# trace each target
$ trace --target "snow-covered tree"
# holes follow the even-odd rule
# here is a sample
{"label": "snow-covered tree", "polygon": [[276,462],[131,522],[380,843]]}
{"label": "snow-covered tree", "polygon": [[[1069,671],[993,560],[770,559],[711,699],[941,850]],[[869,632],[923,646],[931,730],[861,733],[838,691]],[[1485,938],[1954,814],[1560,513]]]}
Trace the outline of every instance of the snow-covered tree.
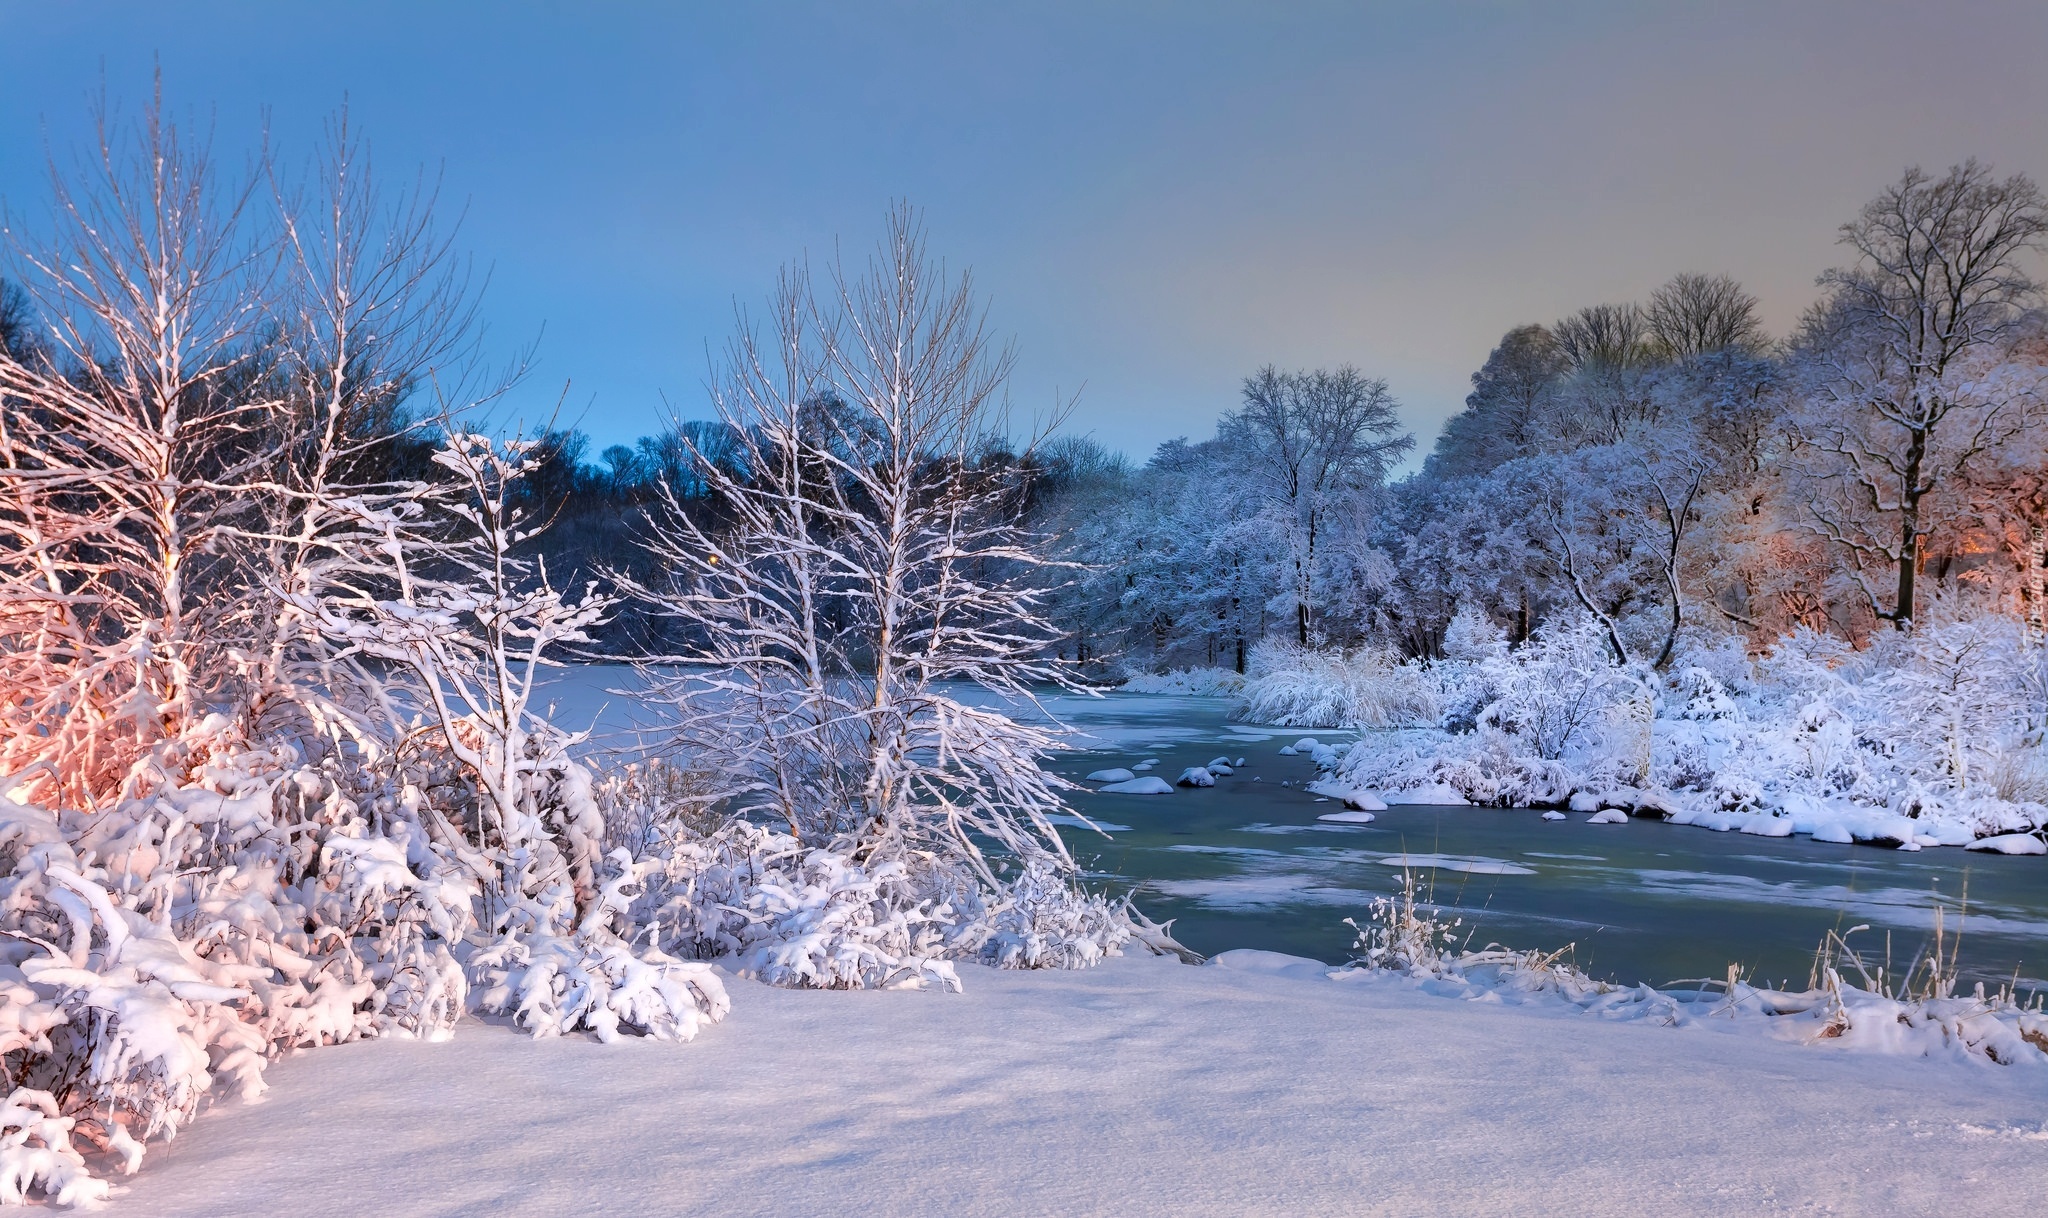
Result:
{"label": "snow-covered tree", "polygon": [[1368,378],[1353,367],[1286,374],[1269,365],[1246,379],[1241,407],[1218,422],[1218,438],[1232,451],[1252,492],[1259,516],[1270,524],[1290,567],[1285,606],[1295,621],[1297,645],[1308,646],[1315,621],[1318,578],[1347,523],[1355,530],[1370,517],[1364,499],[1376,492],[1391,464],[1414,445],[1412,437],[1398,434],[1398,406],[1383,380]]}
{"label": "snow-covered tree", "polygon": [[1060,809],[1062,781],[1039,766],[1057,737],[1030,717],[1033,684],[1070,679],[1050,650],[1059,633],[1043,614],[1045,553],[1017,522],[1010,469],[976,460],[1003,423],[1000,395],[1011,357],[991,345],[967,275],[952,276],[926,253],[916,215],[898,209],[879,251],[864,268],[835,267],[822,293],[800,267],[785,275],[765,339],[748,328],[738,338],[715,404],[739,447],[738,461],[722,464],[698,452],[698,471],[721,505],[716,525],[682,511],[673,499],[651,542],[673,581],[634,590],[697,639],[690,651],[653,660],[646,670],[676,707],[676,748],[719,776],[711,795],[737,811],[771,817],[807,848],[831,847],[860,862],[941,860],[988,887],[998,883],[989,848],[1017,861],[1070,865],[1049,817]]}
{"label": "snow-covered tree", "polygon": [[[1842,241],[1857,254],[1857,263],[1822,276],[1831,294],[1810,317],[1802,343],[1814,380],[1811,408],[1799,431],[1817,485],[1811,525],[1847,558],[1873,614],[1906,629],[1916,614],[1916,587],[1927,539],[1951,523],[1954,503],[1941,497],[1988,453],[2034,423],[2039,406],[1995,375],[1995,368],[2040,291],[2022,262],[2048,235],[2048,207],[2035,183],[2021,175],[2000,180],[1973,159],[1937,179],[1913,168],[1842,228]],[[1872,581],[1888,575],[1894,585],[1889,595]]]}

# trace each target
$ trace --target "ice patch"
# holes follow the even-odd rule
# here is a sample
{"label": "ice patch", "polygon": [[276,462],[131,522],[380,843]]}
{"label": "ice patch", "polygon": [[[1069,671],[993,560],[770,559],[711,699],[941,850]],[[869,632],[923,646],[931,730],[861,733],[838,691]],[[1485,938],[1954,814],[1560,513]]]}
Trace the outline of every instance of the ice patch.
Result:
{"label": "ice patch", "polygon": [[1371,823],[1375,818],[1371,811],[1353,810],[1320,815],[1317,819],[1321,821],[1348,824],[1364,824]]}
{"label": "ice patch", "polygon": [[1533,869],[1502,860],[1482,857],[1468,857],[1437,854],[1399,854],[1385,857],[1378,861],[1385,866],[1407,868],[1429,868],[1476,874],[1503,875],[1533,875],[1538,873]]}
{"label": "ice patch", "polygon": [[1360,890],[1328,886],[1314,876],[1304,873],[1266,873],[1195,880],[1156,880],[1148,882],[1147,887],[1162,894],[1189,900],[1214,909],[1253,909],[1305,904],[1343,906],[1363,906],[1373,899],[1374,894]]}
{"label": "ice patch", "polygon": [[1049,823],[1112,833],[1129,831],[1130,827],[1067,813],[1054,813],[1047,816]]}

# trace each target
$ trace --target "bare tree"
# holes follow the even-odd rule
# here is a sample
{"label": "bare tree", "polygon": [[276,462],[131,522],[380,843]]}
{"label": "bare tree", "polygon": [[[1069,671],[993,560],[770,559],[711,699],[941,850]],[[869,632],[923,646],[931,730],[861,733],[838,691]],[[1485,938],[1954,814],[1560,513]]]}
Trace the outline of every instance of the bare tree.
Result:
{"label": "bare tree", "polygon": [[1727,350],[1755,351],[1764,346],[1765,336],[1756,312],[1758,301],[1730,276],[1682,273],[1654,291],[1644,315],[1650,335],[1671,359],[1684,362]]}
{"label": "bare tree", "polygon": [[1565,444],[1613,444],[1656,417],[1656,403],[1645,374],[1664,357],[1641,307],[1631,303],[1588,306],[1551,327],[1559,356],[1569,374],[1558,394],[1559,409],[1554,412],[1553,431]]}
{"label": "bare tree", "polygon": [[1219,421],[1219,436],[1243,450],[1246,473],[1267,516],[1279,528],[1292,565],[1292,597],[1298,645],[1310,644],[1318,564],[1330,525],[1345,501],[1377,489],[1394,462],[1413,447],[1413,436],[1398,435],[1398,405],[1383,379],[1366,377],[1349,364],[1332,371],[1282,373],[1271,365],[1246,378],[1243,407]]}
{"label": "bare tree", "polygon": [[7,534],[1,682],[11,691],[9,748],[59,752],[66,796],[91,800],[121,784],[147,748],[177,736],[188,719],[205,711],[194,673],[224,668],[229,641],[217,627],[239,610],[249,582],[234,575],[239,555],[222,540],[250,517],[250,498],[238,491],[276,455],[262,435],[281,399],[257,333],[266,320],[259,303],[275,268],[249,213],[258,178],[253,174],[222,180],[205,149],[184,139],[157,102],[131,132],[100,112],[97,149],[81,189],[51,166],[56,210],[53,236],[39,243],[10,228],[16,258],[32,272],[29,289],[49,327],[45,348],[26,362],[0,351],[0,527]]}
{"label": "bare tree", "polygon": [[[1987,167],[1971,159],[1937,180],[1913,167],[1843,226],[1841,240],[1858,254],[1857,264],[1822,275],[1831,297],[1809,321],[1805,353],[1820,375],[1815,416],[1801,431],[1804,446],[1831,459],[1838,493],[1816,500],[1816,528],[1850,556],[1873,613],[1906,630],[1915,615],[1915,585],[1926,539],[1932,531],[1929,496],[2031,420],[2027,403],[2003,396],[1977,376],[2014,334],[2040,289],[2021,264],[2048,233],[2048,208],[2036,183],[2019,174],[1999,181]],[[1896,584],[1889,609],[1861,573],[1876,564],[1893,568]]]}
{"label": "bare tree", "polygon": [[[423,180],[402,191],[385,188],[345,110],[328,121],[325,138],[301,182],[287,183],[271,168],[283,267],[276,293],[279,396],[271,422],[277,458],[256,490],[263,508],[261,520],[241,533],[267,597],[251,609],[244,652],[259,712],[299,700],[340,680],[322,634],[301,607],[324,592],[352,558],[344,541],[357,526],[348,491],[372,491],[386,474],[380,452],[420,425],[405,418],[405,403],[430,380],[439,395],[459,395],[470,377],[479,333],[469,271],[451,252],[452,235],[436,224],[436,191]],[[312,681],[294,669],[310,664]]]}
{"label": "bare tree", "polygon": [[1635,367],[1653,361],[1652,333],[1648,319],[1640,308],[1633,304],[1603,304],[1587,307],[1556,323],[1551,330],[1559,355],[1570,370],[1577,372],[1591,369]]}
{"label": "bare tree", "polygon": [[830,292],[819,294],[801,268],[785,273],[765,340],[743,324],[715,402],[735,453],[695,452],[698,475],[718,501],[723,525],[684,511],[672,491],[652,544],[673,582],[633,588],[648,604],[694,633],[700,645],[647,669],[678,706],[677,747],[723,777],[714,795],[733,809],[774,815],[803,843],[849,851],[859,860],[945,860],[995,885],[987,843],[1027,863],[1072,866],[1052,823],[1064,784],[1038,764],[1054,745],[1053,731],[961,697],[953,683],[964,682],[1029,705],[1033,683],[1069,680],[1050,650],[1059,633],[1040,609],[1047,592],[1033,573],[1051,564],[1015,519],[1014,466],[976,461],[1003,422],[1001,392],[1012,357],[991,344],[967,275],[952,277],[926,254],[916,213],[894,211],[881,250],[858,274],[835,265]]}

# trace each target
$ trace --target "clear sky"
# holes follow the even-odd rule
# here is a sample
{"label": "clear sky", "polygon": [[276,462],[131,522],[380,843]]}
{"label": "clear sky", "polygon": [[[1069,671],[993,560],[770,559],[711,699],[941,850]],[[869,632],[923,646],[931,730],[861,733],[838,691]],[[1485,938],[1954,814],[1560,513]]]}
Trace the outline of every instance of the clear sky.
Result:
{"label": "clear sky", "polygon": [[870,245],[892,198],[925,208],[935,251],[974,269],[998,330],[1017,340],[1016,403],[1029,409],[1079,391],[1074,429],[1140,457],[1173,435],[1203,436],[1254,367],[1355,364],[1390,381],[1424,450],[1502,331],[1600,301],[1639,298],[1675,271],[1730,272],[1750,286],[1781,333],[1811,299],[1813,276],[1839,259],[1834,229],[1909,162],[1938,169],[1973,154],[2005,170],[2048,176],[2048,3],[1893,2],[1426,4],[984,4],[76,3],[0,0],[0,195],[19,214],[45,205],[44,149],[75,147],[99,82],[132,113],[160,61],[173,108],[211,120],[219,154],[255,147],[265,119],[283,149],[306,149],[345,94],[386,175],[424,164],[445,172],[444,197],[467,207],[462,242],[493,274],[485,309],[503,349],[544,332],[530,409],[540,415],[568,380],[574,417],[602,445],[657,429],[664,405],[701,415],[708,350],[724,344],[735,303],[758,301],[785,260]]}

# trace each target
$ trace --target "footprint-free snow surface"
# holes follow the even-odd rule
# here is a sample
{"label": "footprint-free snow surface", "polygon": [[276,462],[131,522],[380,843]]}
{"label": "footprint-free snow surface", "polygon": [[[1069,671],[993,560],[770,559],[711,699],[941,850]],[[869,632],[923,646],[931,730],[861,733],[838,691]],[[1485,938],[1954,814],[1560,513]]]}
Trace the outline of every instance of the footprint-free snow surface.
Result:
{"label": "footprint-free snow surface", "polygon": [[452,1043],[372,1042],[306,1053],[276,1065],[265,1102],[226,1101],[150,1158],[116,1195],[111,1211],[160,1218],[367,1215],[1266,1215],[2011,1214],[2038,1205],[2048,1153],[2048,1070],[1850,1054],[1832,1048],[1439,999],[1396,986],[1331,983],[1311,961],[1235,952],[1214,966],[1129,957],[1080,973],[1005,973],[962,967],[965,994],[783,991],[734,980],[732,1016],[691,1043],[534,1041],[506,1028],[465,1021]]}

